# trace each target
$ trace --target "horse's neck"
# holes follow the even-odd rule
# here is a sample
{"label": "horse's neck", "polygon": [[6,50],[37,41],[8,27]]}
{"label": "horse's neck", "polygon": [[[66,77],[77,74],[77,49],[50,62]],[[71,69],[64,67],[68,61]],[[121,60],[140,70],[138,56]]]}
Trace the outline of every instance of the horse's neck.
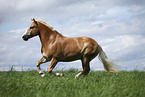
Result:
{"label": "horse's neck", "polygon": [[40,30],[40,35],[39,36],[43,47],[44,47],[53,42],[57,40],[56,39],[60,38],[64,38],[65,37],[60,34],[51,30],[52,29],[46,28],[48,29],[44,29]]}

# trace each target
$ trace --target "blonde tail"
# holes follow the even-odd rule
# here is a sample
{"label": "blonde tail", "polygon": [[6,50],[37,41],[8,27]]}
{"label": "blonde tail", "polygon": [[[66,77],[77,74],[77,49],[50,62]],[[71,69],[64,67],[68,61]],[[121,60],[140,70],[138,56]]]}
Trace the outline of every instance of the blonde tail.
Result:
{"label": "blonde tail", "polygon": [[116,64],[115,64],[108,59],[105,53],[100,45],[98,45],[99,53],[99,57],[98,55],[99,60],[103,63],[105,69],[109,72],[119,72],[120,70],[114,68],[115,65],[116,67]]}

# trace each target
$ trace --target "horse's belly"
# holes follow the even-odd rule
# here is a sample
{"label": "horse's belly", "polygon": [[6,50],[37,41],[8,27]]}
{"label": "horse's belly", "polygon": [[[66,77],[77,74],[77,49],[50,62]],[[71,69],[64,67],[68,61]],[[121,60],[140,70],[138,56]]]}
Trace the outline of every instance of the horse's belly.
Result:
{"label": "horse's belly", "polygon": [[78,60],[82,58],[79,57],[69,57],[65,58],[58,58],[57,60],[61,62],[68,62]]}
{"label": "horse's belly", "polygon": [[82,57],[81,53],[68,53],[68,54],[64,56],[54,57],[59,61],[65,62],[72,61],[73,61],[81,59],[81,55]]}

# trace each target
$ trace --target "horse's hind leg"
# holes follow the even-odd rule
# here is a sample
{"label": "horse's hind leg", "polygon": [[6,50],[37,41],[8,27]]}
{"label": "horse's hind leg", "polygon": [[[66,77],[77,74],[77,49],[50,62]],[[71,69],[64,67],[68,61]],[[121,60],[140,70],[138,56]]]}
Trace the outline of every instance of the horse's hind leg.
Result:
{"label": "horse's hind leg", "polygon": [[90,62],[88,59],[89,58],[84,58],[83,62],[82,63],[83,67],[84,66],[82,73],[83,76],[85,76],[89,73],[90,69],[89,61]]}
{"label": "horse's hind leg", "polygon": [[45,76],[44,71],[43,73],[40,67],[41,64],[47,62],[46,58],[42,57],[37,63],[37,66],[39,74],[43,77]]}
{"label": "horse's hind leg", "polygon": [[75,76],[75,79],[81,75],[85,76],[89,73],[90,69],[90,67],[89,62],[90,62],[87,57],[86,57],[82,59],[82,63],[83,71],[79,73]]}

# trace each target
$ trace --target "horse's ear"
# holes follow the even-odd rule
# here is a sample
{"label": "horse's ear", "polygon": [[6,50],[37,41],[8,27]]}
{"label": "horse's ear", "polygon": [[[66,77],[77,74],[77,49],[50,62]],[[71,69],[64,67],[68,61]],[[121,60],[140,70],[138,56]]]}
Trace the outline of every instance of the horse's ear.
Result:
{"label": "horse's ear", "polygon": [[37,25],[38,25],[37,21],[33,18],[34,19],[30,19]]}

